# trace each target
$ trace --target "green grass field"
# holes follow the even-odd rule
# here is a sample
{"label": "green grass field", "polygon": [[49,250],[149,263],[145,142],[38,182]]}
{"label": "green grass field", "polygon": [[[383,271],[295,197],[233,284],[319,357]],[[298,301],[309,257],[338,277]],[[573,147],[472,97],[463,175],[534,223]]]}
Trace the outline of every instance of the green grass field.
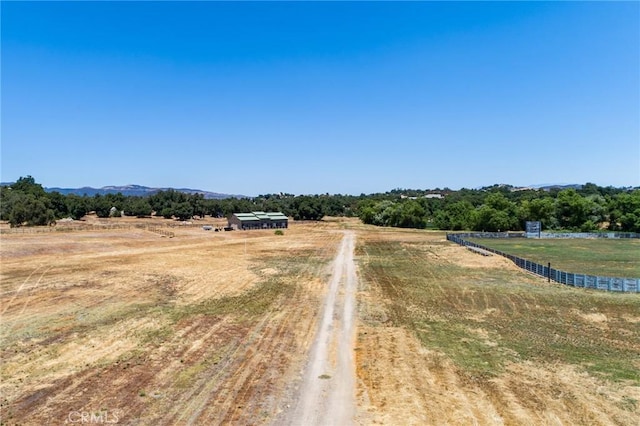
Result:
{"label": "green grass field", "polygon": [[536,262],[545,265],[550,262],[553,268],[568,272],[604,276],[627,278],[640,278],[640,240],[636,239],[529,239],[515,238],[513,239],[469,239],[473,242]]}
{"label": "green grass field", "polygon": [[[472,268],[429,253],[441,251],[438,247],[452,243],[435,241],[413,242],[383,240],[374,237],[360,239],[359,253],[367,259],[362,266],[363,280],[381,292],[385,301],[386,314],[394,325],[412,329],[426,347],[442,351],[460,368],[460,373],[490,386],[490,379],[500,373],[508,363],[533,362],[570,364],[606,379],[630,381],[640,385],[640,373],[637,367],[640,332],[637,320],[640,309],[640,297],[636,295],[591,291],[544,283],[528,274],[502,268]],[[605,253],[617,252],[628,253],[631,249],[608,241],[601,245],[609,248]],[[593,317],[606,319],[606,327],[601,327],[592,321]],[[558,257],[571,258],[557,246]],[[572,252],[578,250],[570,244]],[[581,243],[572,239],[571,244]]]}

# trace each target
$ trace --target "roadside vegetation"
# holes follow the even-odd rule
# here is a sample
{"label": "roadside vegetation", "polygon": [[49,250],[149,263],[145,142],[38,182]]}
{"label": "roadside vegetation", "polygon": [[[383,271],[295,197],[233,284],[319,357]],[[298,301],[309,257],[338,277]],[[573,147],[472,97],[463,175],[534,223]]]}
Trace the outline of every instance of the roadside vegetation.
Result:
{"label": "roadside vegetation", "polygon": [[10,185],[0,187],[0,220],[6,220],[14,227],[52,224],[58,219],[70,217],[77,220],[93,210],[100,219],[123,215],[138,217],[158,216],[168,219],[187,220],[195,216],[227,217],[235,212],[262,211],[280,211],[296,220],[319,220],[326,216],[358,217],[366,224],[381,226],[409,228],[432,228],[446,230],[505,231],[524,229],[525,221],[541,221],[544,230],[640,232],[640,188],[602,187],[588,183],[579,188],[539,190],[533,189],[517,190],[509,185],[496,185],[479,189],[394,190],[384,193],[354,196],[335,194],[310,195],[268,194],[250,198],[204,199],[203,194],[186,194],[175,190],[161,191],[147,197],[124,196],[120,193],[94,196],[63,195],[57,192],[48,193],[30,175]]}

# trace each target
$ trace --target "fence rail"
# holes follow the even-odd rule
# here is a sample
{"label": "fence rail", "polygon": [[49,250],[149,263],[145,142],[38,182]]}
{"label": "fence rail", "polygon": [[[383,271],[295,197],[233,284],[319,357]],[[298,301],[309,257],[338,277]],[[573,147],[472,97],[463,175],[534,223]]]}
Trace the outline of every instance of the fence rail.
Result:
{"label": "fence rail", "polygon": [[68,232],[89,231],[122,230],[138,229],[145,230],[166,236],[172,237],[176,236],[174,232],[162,229],[162,227],[149,224],[81,224],[83,225],[67,226],[62,225],[52,226],[26,227],[8,228],[0,229],[0,234],[27,234]]}
{"label": "fence rail", "polygon": [[139,228],[137,229],[144,229],[147,225],[121,224],[81,224],[83,225],[67,226],[63,225],[51,226],[20,227],[12,228],[4,228],[0,229],[0,234],[27,234],[65,232],[86,231],[114,230],[129,229]]}
{"label": "fence rail", "polygon": [[[466,238],[472,238],[487,237],[487,235],[478,233],[466,233],[448,234],[446,239],[466,247],[475,247],[504,257],[514,262],[517,266],[534,274],[562,284],[583,288],[588,288],[600,290],[622,292],[640,293],[640,278],[623,278],[596,276],[584,274],[571,273],[551,268],[547,265],[542,265],[535,262],[466,240]],[[492,235],[493,239],[499,237]]]}
{"label": "fence rail", "polygon": [[562,239],[569,239],[573,238],[586,239],[596,238],[623,239],[635,239],[640,238],[640,233],[626,232],[604,232],[582,233],[578,233],[544,232],[540,232],[540,238],[545,239],[555,238]]}

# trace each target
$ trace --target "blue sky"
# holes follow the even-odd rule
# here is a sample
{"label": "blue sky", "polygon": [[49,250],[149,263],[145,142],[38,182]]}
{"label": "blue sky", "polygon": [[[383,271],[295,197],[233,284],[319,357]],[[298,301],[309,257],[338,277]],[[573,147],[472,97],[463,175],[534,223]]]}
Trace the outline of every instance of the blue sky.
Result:
{"label": "blue sky", "polygon": [[277,192],[301,194],[382,192],[395,188],[470,188],[494,184],[587,183],[619,186],[640,185],[640,2],[557,2],[409,2],[405,3],[367,2],[188,2],[2,2],[1,180],[7,182],[29,174],[45,186],[73,187],[136,184],[159,187],[188,187],[220,192],[254,195]]}

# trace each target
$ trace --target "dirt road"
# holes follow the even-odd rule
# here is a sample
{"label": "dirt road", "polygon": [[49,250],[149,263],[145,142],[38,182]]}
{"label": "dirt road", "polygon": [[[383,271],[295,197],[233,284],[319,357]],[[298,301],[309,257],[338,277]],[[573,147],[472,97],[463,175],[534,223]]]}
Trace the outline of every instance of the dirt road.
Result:
{"label": "dirt road", "polygon": [[447,241],[444,233],[364,226],[356,219],[295,223],[281,236],[269,231],[209,233],[198,227],[168,227],[174,239],[133,225],[155,223],[150,219],[123,219],[118,227],[83,226],[65,231],[2,233],[0,283],[0,423],[33,425],[77,423],[90,414],[103,424],[118,417],[118,424],[189,425],[306,425],[396,424],[409,425],[471,424],[488,425],[567,424],[637,425],[640,413],[638,375],[640,300],[632,297],[566,288],[524,273],[505,258],[479,256]]}
{"label": "dirt road", "polygon": [[291,383],[302,383],[302,374],[321,318],[322,304],[328,290],[328,270],[344,237],[329,223],[310,223],[290,227],[284,236],[265,231],[211,234],[196,227],[170,228],[176,237],[169,239],[139,228],[73,230],[62,232],[2,234],[0,288],[0,309],[2,325],[0,332],[0,423],[35,425],[77,422],[76,417],[92,412],[100,421],[118,419],[119,424],[187,425],[268,424],[296,399],[287,392]]}
{"label": "dirt road", "polygon": [[345,232],[344,236],[334,262],[328,290],[325,298],[318,330],[312,346],[297,401],[287,421],[291,425],[345,425],[353,423],[355,415],[355,387],[356,375],[354,357],[356,308],[355,299],[357,288],[357,278],[354,261],[354,252],[355,236],[353,232]]}

